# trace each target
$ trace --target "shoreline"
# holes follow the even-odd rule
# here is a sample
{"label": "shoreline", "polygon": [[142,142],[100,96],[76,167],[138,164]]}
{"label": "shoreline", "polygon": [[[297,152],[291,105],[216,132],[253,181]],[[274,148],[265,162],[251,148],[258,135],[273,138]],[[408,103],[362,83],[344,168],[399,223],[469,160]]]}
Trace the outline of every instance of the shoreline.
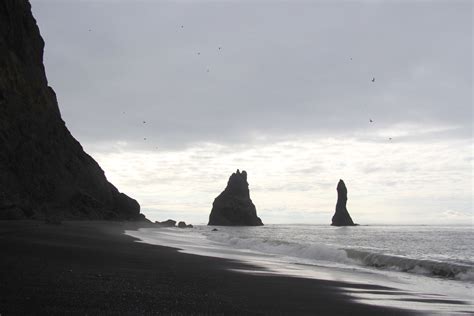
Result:
{"label": "shoreline", "polygon": [[[471,315],[473,306],[472,295],[467,294],[472,288],[471,283],[454,279],[427,275],[424,270],[420,273],[394,269],[379,268],[356,261],[347,255],[344,249],[318,244],[317,238],[311,240],[316,244],[298,243],[300,236],[289,241],[280,235],[282,230],[277,227],[272,229],[220,227],[218,232],[213,232],[210,227],[196,225],[193,230],[174,228],[142,228],[138,230],[127,230],[125,234],[137,238],[144,243],[175,248],[182,253],[235,260],[244,264],[257,265],[260,269],[233,270],[238,272],[270,276],[283,276],[324,281],[342,281],[345,293],[352,299],[360,303],[401,309],[431,315],[444,315],[448,314]],[[312,227],[306,232],[321,237],[321,232]],[[366,290],[363,285],[375,285],[379,285],[377,289]],[[396,260],[392,263],[402,267],[407,263]],[[386,258],[386,255],[371,257],[376,263],[379,258]],[[281,236],[274,239],[270,236]],[[286,225],[283,231],[288,231]],[[415,258],[410,261],[418,262]]]}
{"label": "shoreline", "polygon": [[6,315],[15,314],[62,314],[66,313],[97,314],[246,314],[264,314],[381,315],[413,315],[417,312],[358,303],[347,294],[348,287],[366,291],[391,290],[382,286],[264,274],[241,273],[245,270],[258,270],[262,268],[233,260],[179,253],[177,249],[138,242],[135,238],[125,235],[124,231],[153,226],[144,223],[116,222],[69,221],[59,225],[50,225],[36,221],[0,221],[0,247],[2,254],[0,265],[0,313]]}

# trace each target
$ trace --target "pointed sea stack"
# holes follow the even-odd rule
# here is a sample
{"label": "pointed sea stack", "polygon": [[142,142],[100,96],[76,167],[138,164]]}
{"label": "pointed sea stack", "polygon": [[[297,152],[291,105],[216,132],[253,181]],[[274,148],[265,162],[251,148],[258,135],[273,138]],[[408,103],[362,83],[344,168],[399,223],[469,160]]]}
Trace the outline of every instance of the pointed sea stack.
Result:
{"label": "pointed sea stack", "polygon": [[83,151],[82,146],[70,133],[61,117],[55,93],[48,84],[43,63],[44,42],[31,12],[31,4],[26,0],[0,0],[0,7],[0,219],[44,219],[59,222],[58,218],[67,219],[140,220],[146,219],[140,212],[140,207],[137,201],[118,191],[106,178],[103,171],[94,159]]}
{"label": "pointed sea stack", "polygon": [[241,171],[238,170],[230,176],[227,186],[225,189],[214,201],[210,216],[208,225],[235,226],[259,226],[263,225],[261,219],[257,216],[255,206],[250,198],[246,171]]}
{"label": "pointed sea stack", "polygon": [[357,225],[353,221],[348,212],[346,207],[347,199],[347,189],[342,179],[341,178],[337,186],[338,197],[334,216],[332,218],[332,226],[353,226]]}

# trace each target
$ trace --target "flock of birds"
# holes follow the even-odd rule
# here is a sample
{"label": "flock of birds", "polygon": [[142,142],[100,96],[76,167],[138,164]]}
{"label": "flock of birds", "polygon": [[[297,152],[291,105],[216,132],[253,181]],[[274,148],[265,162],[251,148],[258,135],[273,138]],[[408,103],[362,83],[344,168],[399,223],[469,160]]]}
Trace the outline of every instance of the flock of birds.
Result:
{"label": "flock of birds", "polygon": [[[376,80],[374,76],[371,80],[372,83],[375,83]],[[370,118],[369,121],[369,123],[374,123],[374,120]],[[218,49],[219,51],[223,49],[219,45]],[[198,50],[197,54],[198,56],[202,54]],[[209,68],[207,68],[206,71],[208,73],[210,72]],[[143,119],[142,124],[146,124],[146,120],[145,122]],[[148,139],[145,137],[142,139],[145,141]],[[388,140],[391,141],[392,139],[392,137],[389,137]],[[181,25],[181,29],[185,28],[184,27],[184,25]],[[353,60],[352,56],[350,59],[351,60]],[[89,32],[91,32],[91,29],[89,29]],[[125,114],[125,112],[122,113]],[[155,148],[158,149],[158,147]]]}

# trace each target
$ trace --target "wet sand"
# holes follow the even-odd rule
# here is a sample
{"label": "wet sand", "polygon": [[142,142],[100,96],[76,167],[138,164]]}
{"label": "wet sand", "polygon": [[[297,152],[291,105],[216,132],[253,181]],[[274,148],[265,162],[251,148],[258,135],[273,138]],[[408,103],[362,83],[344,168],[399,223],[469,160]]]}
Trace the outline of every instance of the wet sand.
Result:
{"label": "wet sand", "polygon": [[413,315],[413,312],[362,304],[354,301],[345,293],[347,289],[382,290],[387,289],[380,286],[282,276],[274,276],[243,273],[229,270],[254,270],[259,268],[235,261],[180,253],[171,248],[135,242],[134,238],[124,235],[124,230],[138,229],[146,224],[115,222],[65,222],[60,225],[49,225],[36,221],[0,221],[0,315],[48,314],[132,314],[136,315],[159,314],[185,315],[206,314],[249,315],[261,314],[278,315]]}

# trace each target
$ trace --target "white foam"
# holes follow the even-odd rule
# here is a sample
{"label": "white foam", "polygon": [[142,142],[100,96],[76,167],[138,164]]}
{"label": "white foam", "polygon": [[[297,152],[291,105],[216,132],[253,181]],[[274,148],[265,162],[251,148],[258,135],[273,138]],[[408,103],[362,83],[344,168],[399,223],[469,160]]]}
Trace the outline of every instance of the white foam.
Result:
{"label": "white foam", "polygon": [[249,249],[263,253],[278,255],[296,259],[309,259],[305,263],[321,264],[327,265],[329,262],[340,267],[340,264],[351,265],[358,265],[382,269],[419,274],[429,276],[443,277],[467,281],[474,281],[474,272],[471,266],[452,263],[415,259],[401,256],[387,255],[379,252],[371,251],[363,251],[352,249],[343,249],[333,246],[315,243],[311,244],[290,242],[273,239],[256,237],[248,237],[240,235],[233,235],[228,232],[210,232],[205,230],[201,232],[211,240],[225,244],[237,249]]}
{"label": "white foam", "polygon": [[308,259],[315,259],[323,261],[349,263],[353,261],[347,255],[345,251],[320,244],[306,245],[308,244],[296,244],[287,242],[272,240],[261,240],[257,238],[245,238],[226,236],[222,234],[218,235],[217,234],[213,236],[208,236],[211,240],[224,243],[239,249],[250,249],[264,253],[277,254],[289,257],[303,258]]}
{"label": "white foam", "polygon": [[365,265],[384,269],[388,269],[403,272],[415,273],[430,276],[449,278],[465,281],[474,281],[468,276],[472,276],[473,271],[471,266],[452,263],[429,260],[424,260],[409,258],[400,256],[388,255],[375,252],[360,251],[351,249],[346,251],[348,256]]}
{"label": "white foam", "polygon": [[[175,229],[141,229],[137,231],[126,231],[127,234],[138,238],[145,242],[178,248],[187,253],[233,259],[264,267],[266,270],[238,270],[247,273],[272,273],[311,278],[366,284],[375,284],[394,289],[393,293],[388,295],[371,291],[366,292],[347,289],[348,293],[361,302],[425,311],[431,314],[463,314],[462,310],[469,310],[473,308],[472,282],[465,283],[464,280],[472,280],[472,270],[457,273],[456,277],[463,282],[445,278],[425,277],[438,266],[431,267],[424,262],[417,261],[411,262],[402,257],[382,255],[368,251],[346,250],[330,245],[288,242],[260,236],[261,230],[219,228],[219,231],[213,231],[208,227],[197,227],[191,230]],[[379,265],[378,269],[372,268]],[[404,271],[403,273],[393,271]],[[457,301],[461,303],[450,303]]]}

